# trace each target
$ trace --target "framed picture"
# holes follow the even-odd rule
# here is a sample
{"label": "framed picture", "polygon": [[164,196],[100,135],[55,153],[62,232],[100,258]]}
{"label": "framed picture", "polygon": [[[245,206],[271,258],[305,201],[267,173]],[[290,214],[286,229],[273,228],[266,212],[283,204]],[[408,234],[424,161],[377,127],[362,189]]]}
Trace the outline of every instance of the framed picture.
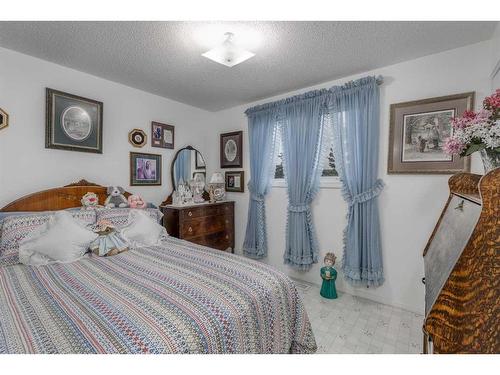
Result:
{"label": "framed picture", "polygon": [[470,158],[463,158],[446,154],[443,149],[445,139],[451,135],[453,131],[450,120],[468,110],[473,110],[474,92],[460,94],[394,104],[390,105],[390,126],[388,168],[388,174],[451,174],[470,170]]}
{"label": "framed picture", "polygon": [[225,187],[226,191],[231,192],[244,192],[244,171],[233,171],[229,172],[225,172]]}
{"label": "framed picture", "polygon": [[102,122],[103,114],[103,103],[98,101],[70,94],[64,92],[46,88],[46,148],[96,153],[102,153],[102,142],[103,126]]}
{"label": "framed picture", "polygon": [[175,127],[174,126],[157,122],[152,122],[152,144],[151,142],[152,147],[156,147],[170,149],[174,149],[174,131]]}
{"label": "framed picture", "polygon": [[243,131],[236,131],[238,132],[225,133],[220,135],[220,158],[221,168],[243,168],[243,156],[242,143]]}
{"label": "framed picture", "polygon": [[147,140],[147,136],[145,132],[143,130],[139,129],[132,129],[134,130],[130,131],[128,135],[129,141],[134,147],[142,147],[146,144]]}
{"label": "framed picture", "polygon": [[161,172],[162,170],[161,155],[155,154],[140,153],[130,152],[130,186],[150,186],[161,185]]}
{"label": "framed picture", "polygon": [[206,166],[205,161],[202,156],[197,150],[196,152],[195,165],[195,169],[206,169]]}
{"label": "framed picture", "polygon": [[195,171],[194,173],[193,171],[192,178],[194,179],[198,176],[196,175],[201,175],[204,183],[206,183],[206,172],[204,171]]}
{"label": "framed picture", "polygon": [[0,130],[7,127],[8,125],[8,121],[9,117],[7,113],[1,108],[0,109]]}

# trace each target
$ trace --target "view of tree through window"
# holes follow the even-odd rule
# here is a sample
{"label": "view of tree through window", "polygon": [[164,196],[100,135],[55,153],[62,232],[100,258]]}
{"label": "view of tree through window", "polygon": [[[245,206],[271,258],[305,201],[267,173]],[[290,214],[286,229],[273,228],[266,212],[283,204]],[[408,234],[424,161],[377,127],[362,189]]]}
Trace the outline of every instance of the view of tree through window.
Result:
{"label": "view of tree through window", "polygon": [[[322,172],[322,177],[332,177],[339,176],[335,168],[335,162],[333,150],[333,140],[329,152],[326,156],[327,160],[323,160],[324,165],[325,167]],[[274,177],[276,179],[284,179],[283,160],[283,151],[282,144],[280,139],[278,139],[278,145],[279,145]]]}

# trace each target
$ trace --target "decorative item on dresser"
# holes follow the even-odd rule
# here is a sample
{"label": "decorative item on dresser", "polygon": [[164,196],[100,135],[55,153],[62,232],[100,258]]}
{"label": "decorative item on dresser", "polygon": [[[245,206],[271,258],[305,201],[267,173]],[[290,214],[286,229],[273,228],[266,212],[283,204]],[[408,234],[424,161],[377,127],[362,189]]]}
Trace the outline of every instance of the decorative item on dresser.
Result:
{"label": "decorative item on dresser", "polygon": [[500,167],[483,176],[467,173],[456,174],[449,179],[450,195],[436,226],[423,253],[425,270],[425,290],[424,353],[500,353],[500,347]]}
{"label": "decorative item on dresser", "polygon": [[160,206],[164,214],[163,222],[168,234],[174,237],[221,250],[234,252],[234,201],[224,201],[225,202],[199,204],[187,206],[174,206],[172,205]]}

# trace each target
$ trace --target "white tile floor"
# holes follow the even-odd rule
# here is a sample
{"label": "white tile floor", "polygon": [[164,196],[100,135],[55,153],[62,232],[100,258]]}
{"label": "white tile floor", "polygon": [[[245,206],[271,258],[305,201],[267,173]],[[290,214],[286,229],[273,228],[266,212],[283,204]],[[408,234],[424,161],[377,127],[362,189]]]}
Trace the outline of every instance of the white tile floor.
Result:
{"label": "white tile floor", "polygon": [[402,353],[418,354],[422,352],[422,329],[423,316],[418,314],[378,303],[362,298],[343,293],[338,293],[339,298],[334,300],[325,299],[320,296],[318,286],[300,281],[296,283],[303,300],[312,325],[318,347],[318,353]]}

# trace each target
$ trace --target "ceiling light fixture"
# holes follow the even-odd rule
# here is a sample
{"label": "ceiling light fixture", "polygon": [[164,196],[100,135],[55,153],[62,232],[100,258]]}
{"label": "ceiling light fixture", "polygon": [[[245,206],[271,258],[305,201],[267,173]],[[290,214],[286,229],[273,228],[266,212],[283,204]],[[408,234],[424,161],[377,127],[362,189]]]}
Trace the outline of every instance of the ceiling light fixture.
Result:
{"label": "ceiling light fixture", "polygon": [[234,34],[230,32],[225,33],[226,38],[224,42],[220,45],[202,54],[205,57],[211,60],[229,67],[232,67],[245,61],[249,59],[255,55],[255,54],[242,48],[237,46],[233,41]]}

